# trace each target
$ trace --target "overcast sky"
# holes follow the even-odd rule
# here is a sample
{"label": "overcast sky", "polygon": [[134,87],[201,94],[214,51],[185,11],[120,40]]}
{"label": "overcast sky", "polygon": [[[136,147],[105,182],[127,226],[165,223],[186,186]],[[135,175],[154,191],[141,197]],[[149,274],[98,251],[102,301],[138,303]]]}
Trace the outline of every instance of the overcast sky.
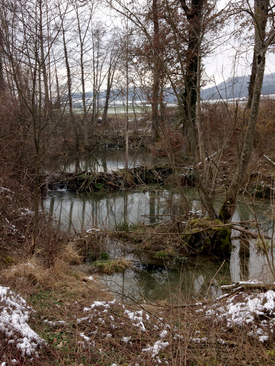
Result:
{"label": "overcast sky", "polygon": [[[253,52],[253,48],[250,41],[247,42],[244,34],[242,40],[233,38],[225,39],[225,43],[216,49],[211,56],[204,58],[203,63],[205,66],[205,70],[207,75],[213,82],[206,86],[211,86],[215,83],[218,84],[229,77],[235,76],[250,75]],[[267,51],[266,64],[266,74],[275,73],[275,54]],[[219,9],[223,8],[232,0],[218,0],[217,4]],[[225,33],[230,35],[232,32],[234,27],[233,18],[231,23],[229,23],[228,29]],[[249,0],[251,3],[252,8],[253,6],[253,0]]]}

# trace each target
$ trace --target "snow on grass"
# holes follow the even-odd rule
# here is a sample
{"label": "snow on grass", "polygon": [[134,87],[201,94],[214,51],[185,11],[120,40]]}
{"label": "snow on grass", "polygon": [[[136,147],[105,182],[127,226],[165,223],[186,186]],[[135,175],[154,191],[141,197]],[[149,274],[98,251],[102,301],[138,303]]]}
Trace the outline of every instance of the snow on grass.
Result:
{"label": "snow on grass", "polygon": [[[139,327],[142,331],[146,331],[146,329],[143,322],[143,313],[142,309],[141,311],[132,312],[128,310],[125,310],[125,315],[126,313],[131,321],[132,319],[133,323],[132,323],[135,327]],[[147,319],[148,321],[148,318]]]}
{"label": "snow on grass", "polygon": [[17,348],[21,350],[23,356],[29,356],[36,352],[37,345],[43,345],[43,340],[31,329],[27,323],[29,319],[32,309],[26,305],[26,301],[21,297],[17,295],[13,292],[7,287],[0,286],[0,331],[4,333],[7,338],[13,338],[10,340],[16,343]]}
{"label": "snow on grass", "polygon": [[[105,327],[101,328],[101,332],[100,337],[106,339],[111,338],[116,336],[117,332],[121,334],[120,341],[125,345],[132,347],[135,342],[132,335],[128,335],[132,327],[136,327],[146,335],[148,333],[148,340],[151,339],[149,335],[152,330],[156,326],[159,331],[152,340],[152,344],[146,344],[145,341],[141,351],[144,355],[147,353],[149,357],[154,359],[155,364],[161,364],[165,363],[165,359],[160,360],[158,354],[164,349],[169,346],[169,342],[163,340],[169,336],[170,326],[164,323],[160,317],[158,321],[158,326],[153,323],[157,320],[151,318],[145,310],[132,311],[126,308],[125,304],[116,303],[115,301],[94,301],[92,305],[83,309],[83,312],[89,315],[82,318],[77,319],[77,323],[81,326],[82,325],[84,331],[80,335],[83,339],[96,333],[98,331],[92,331],[96,326],[96,324],[105,325],[106,333],[102,331]],[[113,334],[109,333],[113,328],[114,330]]]}
{"label": "snow on grass", "polygon": [[0,187],[0,194],[2,192],[6,192],[14,194],[14,192],[13,192],[7,188],[3,187]]}
{"label": "snow on grass", "polygon": [[169,344],[169,342],[164,342],[160,340],[159,340],[155,342],[153,346],[148,346],[147,348],[143,349],[142,348],[142,352],[147,352],[151,353],[151,357],[153,358],[157,356],[162,349],[166,348]]}
{"label": "snow on grass", "polygon": [[60,325],[64,325],[67,323],[64,321],[55,321],[57,322],[47,320],[46,318],[44,321],[44,323],[48,323],[48,324],[53,326]]}
{"label": "snow on grass", "polygon": [[273,329],[275,325],[275,291],[270,290],[263,293],[240,293],[226,300],[224,305],[215,304],[208,310],[204,306],[205,314],[210,317],[215,317],[216,321],[225,321],[228,328],[232,328],[235,325],[242,327],[243,326],[248,326],[251,331],[247,335],[257,337],[262,342],[268,341],[270,333],[273,333]]}

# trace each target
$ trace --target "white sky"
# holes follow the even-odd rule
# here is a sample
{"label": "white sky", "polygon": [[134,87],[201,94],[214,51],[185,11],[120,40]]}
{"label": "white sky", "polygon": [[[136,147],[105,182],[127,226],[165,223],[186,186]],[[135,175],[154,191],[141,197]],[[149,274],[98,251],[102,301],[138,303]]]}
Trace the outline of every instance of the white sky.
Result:
{"label": "white sky", "polygon": [[[219,46],[210,56],[203,58],[203,63],[207,77],[207,85],[204,87],[209,87],[219,83],[233,76],[250,75],[253,51],[253,47],[248,48],[248,43],[252,41],[246,41],[244,36],[242,40],[233,38],[229,39],[229,35],[233,33],[234,29],[234,22],[233,17],[228,26],[228,29],[223,30],[225,36],[224,41],[224,45]],[[266,59],[266,75],[275,72],[275,54],[268,52]],[[102,16],[106,19],[106,21],[112,24],[116,23],[117,21],[121,22],[120,16],[116,17],[112,11],[111,12],[105,8],[102,12]],[[233,0],[218,0],[217,5],[219,10],[225,7],[228,3],[235,1]],[[253,8],[253,0],[247,0],[251,2]],[[239,45],[242,41],[243,45]],[[110,17],[111,13],[113,16]]]}
{"label": "white sky", "polygon": [[[253,52],[253,47],[247,45],[252,41],[246,41],[245,34],[242,34],[243,39],[234,39],[233,37],[225,42],[225,46],[221,46],[210,56],[203,59],[203,62],[207,76],[213,81],[207,87],[220,83],[230,77],[235,76],[250,75]],[[266,61],[266,74],[275,73],[275,54],[271,52],[267,52]],[[218,0],[217,4],[219,9],[223,8],[230,2],[235,0]],[[234,28],[233,19],[232,20],[232,27],[229,23],[226,33],[231,34]],[[251,3],[253,9],[253,1],[249,0]],[[243,31],[247,33],[247,30]]]}

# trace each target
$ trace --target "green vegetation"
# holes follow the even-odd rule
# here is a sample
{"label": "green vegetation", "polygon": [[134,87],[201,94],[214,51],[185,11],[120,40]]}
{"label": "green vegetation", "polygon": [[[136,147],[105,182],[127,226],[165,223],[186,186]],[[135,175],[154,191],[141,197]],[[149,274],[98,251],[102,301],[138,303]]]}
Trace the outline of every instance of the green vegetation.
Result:
{"label": "green vegetation", "polygon": [[9,256],[1,259],[1,263],[5,266],[10,266],[15,264],[18,263],[18,262],[19,261],[14,258]]}
{"label": "green vegetation", "polygon": [[196,249],[200,252],[211,253],[225,256],[229,256],[231,249],[231,231],[230,227],[225,225],[220,221],[218,219],[212,220],[209,218],[204,218],[200,219],[194,219],[189,222],[186,229],[186,232],[183,237],[188,246]]}
{"label": "green vegetation", "polygon": [[117,258],[119,259],[107,260],[108,259],[102,260],[98,260],[92,263],[93,267],[94,265],[100,273],[109,274],[109,275],[118,272],[123,272],[131,266],[130,262],[123,258]]}
{"label": "green vegetation", "polygon": [[164,249],[163,251],[159,251],[155,253],[155,258],[158,259],[163,259],[163,260],[168,258],[168,254]]}

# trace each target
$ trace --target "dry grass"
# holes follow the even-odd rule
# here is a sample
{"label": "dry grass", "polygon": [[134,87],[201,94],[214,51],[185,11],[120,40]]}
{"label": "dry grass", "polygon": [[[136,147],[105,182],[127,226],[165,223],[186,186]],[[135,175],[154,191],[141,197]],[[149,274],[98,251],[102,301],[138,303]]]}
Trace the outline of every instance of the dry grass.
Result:
{"label": "dry grass", "polygon": [[[204,313],[197,313],[198,306],[191,305],[178,308],[155,306],[146,304],[112,303],[113,295],[105,289],[99,281],[88,279],[85,274],[74,271],[70,265],[82,262],[83,256],[92,251],[93,258],[99,258],[104,248],[105,234],[93,232],[81,242],[67,244],[69,239],[65,234],[48,225],[46,220],[41,220],[41,230],[38,243],[38,252],[32,259],[27,259],[32,233],[32,194],[27,176],[15,178],[17,160],[13,165],[13,170],[4,171],[1,166],[0,191],[0,215],[1,259],[7,258],[2,263],[0,278],[1,285],[10,287],[25,298],[35,311],[30,321],[30,325],[47,343],[38,351],[39,357],[24,358],[13,343],[8,343],[9,339],[0,331],[0,362],[10,365],[61,365],[72,366],[105,365],[134,366],[169,365],[173,366],[190,365],[275,365],[275,343],[272,337],[265,343],[261,343],[258,339],[248,336],[248,327],[234,327],[228,330],[224,323],[217,323],[214,318],[206,317]],[[123,238],[132,240],[139,244],[140,250],[165,251],[163,255],[173,255],[175,248],[182,248],[182,240],[179,234],[182,230],[184,218],[178,222],[172,220],[162,225],[144,230],[141,225],[137,231],[122,233]],[[217,148],[230,130],[230,118],[227,119],[218,141],[215,126],[220,126],[219,115],[213,116],[212,108],[207,118],[216,142]],[[264,152],[266,141],[271,145],[269,131],[274,111],[270,108],[267,123],[261,126],[262,130],[257,140],[257,147]],[[182,144],[181,136],[175,133],[168,146],[158,146],[177,153],[178,145]],[[157,342],[170,343],[159,350],[158,355],[153,356],[153,345],[162,344]],[[125,310],[131,311],[135,316],[140,318],[145,330],[138,324],[139,320],[133,321]],[[95,301],[107,301],[109,306],[101,305],[91,308]],[[204,133],[209,137],[209,145],[213,150],[211,134]],[[225,112],[221,108],[218,112],[223,116]],[[129,265],[123,261],[124,270]],[[205,133],[209,125],[204,123]],[[89,342],[82,336],[89,337]],[[263,122],[267,119],[263,115]]]}
{"label": "dry grass", "polygon": [[[184,365],[275,365],[274,339],[264,344],[247,335],[247,327],[227,329],[224,323],[219,323],[197,311],[200,307],[192,305],[176,308],[169,306],[163,307],[145,304],[133,305],[127,303],[114,302],[112,294],[105,291],[99,281],[89,280],[82,274],[72,272],[58,262],[52,271],[52,280],[49,269],[42,270],[34,260],[29,263],[21,264],[7,271],[1,282],[13,286],[22,281],[29,289],[24,296],[35,311],[29,325],[48,343],[39,350],[39,359],[23,359],[14,346],[1,337],[2,361],[10,365],[11,359],[16,359],[19,365],[84,365],[138,365],[142,366],[163,365],[179,366]],[[36,284],[30,275],[36,276]],[[17,285],[18,290],[23,288]]]}
{"label": "dry grass", "polygon": [[79,254],[79,252],[76,247],[76,243],[75,242],[71,242],[66,245],[62,254],[62,260],[67,263],[73,265],[79,264],[83,263],[83,256]]}

